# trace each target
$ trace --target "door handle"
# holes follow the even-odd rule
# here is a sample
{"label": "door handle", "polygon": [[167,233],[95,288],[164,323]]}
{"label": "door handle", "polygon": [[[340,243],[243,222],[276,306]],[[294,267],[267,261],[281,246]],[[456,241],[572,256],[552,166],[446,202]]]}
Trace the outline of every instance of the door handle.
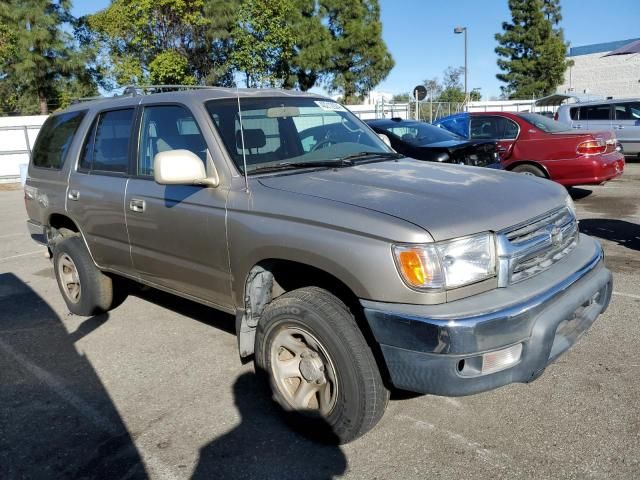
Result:
{"label": "door handle", "polygon": [[76,190],[69,190],[68,195],[68,199],[75,201],[79,200],[80,196],[80,192]]}
{"label": "door handle", "polygon": [[129,209],[135,212],[141,213],[145,211],[145,202],[144,200],[136,199],[131,199],[129,205]]}
{"label": "door handle", "polygon": [[582,127],[582,125],[580,124],[574,124],[573,127],[575,129],[581,129]]}
{"label": "door handle", "polygon": [[617,130],[621,130],[625,128],[624,127],[623,125],[614,125],[614,127],[613,128]]}

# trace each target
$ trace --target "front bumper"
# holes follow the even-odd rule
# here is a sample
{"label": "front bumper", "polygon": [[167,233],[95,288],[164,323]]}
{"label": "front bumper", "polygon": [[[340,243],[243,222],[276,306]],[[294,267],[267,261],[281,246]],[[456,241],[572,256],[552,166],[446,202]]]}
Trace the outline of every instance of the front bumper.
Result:
{"label": "front bumper", "polygon": [[[441,305],[403,305],[374,302],[362,300],[365,315],[376,339],[379,343],[392,381],[396,387],[417,392],[451,396],[467,395],[496,388],[510,383],[531,381],[539,376],[548,365],[575,343],[607,307],[612,293],[612,275],[604,266],[602,249],[598,243],[589,237],[582,236],[581,241],[574,252],[545,272],[521,283]],[[521,357],[516,364],[495,373],[482,374],[465,371],[464,366],[485,353],[500,350],[520,343],[522,347]]]}

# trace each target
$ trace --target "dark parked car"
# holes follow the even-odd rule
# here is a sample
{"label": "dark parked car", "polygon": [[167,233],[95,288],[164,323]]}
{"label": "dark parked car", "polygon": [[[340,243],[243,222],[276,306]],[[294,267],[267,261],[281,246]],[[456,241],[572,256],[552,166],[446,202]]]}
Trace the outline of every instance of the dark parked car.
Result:
{"label": "dark parked car", "polygon": [[452,163],[476,166],[490,166],[494,168],[500,168],[499,158],[495,141],[479,140],[468,140],[456,134],[424,122],[405,120],[399,118],[371,120],[366,122],[377,133],[386,135],[389,139],[393,148],[398,152],[415,159],[445,163]]}
{"label": "dark parked car", "polygon": [[569,125],[554,120],[542,115],[526,112],[474,112],[451,115],[438,120],[434,124],[472,140],[492,140],[497,142],[503,169],[553,180],[565,186],[602,184],[622,174],[625,165],[624,156],[620,153],[616,136],[610,129],[590,131],[572,129]]}

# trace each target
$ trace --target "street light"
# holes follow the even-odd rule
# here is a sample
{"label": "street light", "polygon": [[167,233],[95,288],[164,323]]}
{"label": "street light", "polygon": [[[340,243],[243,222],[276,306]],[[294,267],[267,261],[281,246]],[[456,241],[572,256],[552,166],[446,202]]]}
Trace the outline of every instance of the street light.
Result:
{"label": "street light", "polygon": [[465,88],[464,86],[465,94],[465,104],[468,100],[468,91],[467,87],[468,79],[468,73],[467,50],[467,27],[458,26],[454,28],[454,34],[460,34],[464,33],[464,61],[465,83]]}

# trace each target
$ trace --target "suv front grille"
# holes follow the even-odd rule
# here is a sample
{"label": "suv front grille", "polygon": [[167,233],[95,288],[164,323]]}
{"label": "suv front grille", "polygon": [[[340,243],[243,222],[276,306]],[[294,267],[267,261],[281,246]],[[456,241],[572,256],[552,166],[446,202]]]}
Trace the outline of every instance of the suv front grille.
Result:
{"label": "suv front grille", "polygon": [[545,270],[566,256],[577,244],[579,237],[578,223],[572,212],[567,208],[561,208],[528,223],[498,234],[500,266],[499,286],[505,286],[525,280]]}

